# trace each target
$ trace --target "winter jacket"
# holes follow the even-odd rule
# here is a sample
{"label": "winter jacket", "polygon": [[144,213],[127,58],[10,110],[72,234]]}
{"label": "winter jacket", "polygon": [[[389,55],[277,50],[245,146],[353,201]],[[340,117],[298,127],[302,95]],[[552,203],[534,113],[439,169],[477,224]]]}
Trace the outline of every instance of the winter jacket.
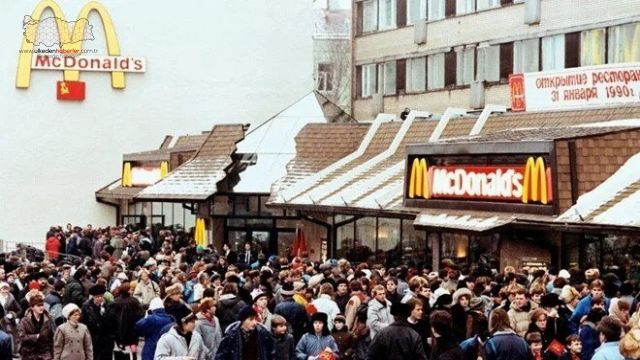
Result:
{"label": "winter jacket", "polygon": [[333,321],[336,315],[340,314],[340,310],[334,300],[332,300],[330,296],[326,294],[321,294],[318,298],[312,301],[312,303],[316,308],[318,312],[322,312],[328,315],[328,326],[329,330],[333,330]]}
{"label": "winter jacket", "polygon": [[205,355],[208,351],[204,345],[202,338],[199,333],[193,332],[189,344],[187,345],[185,338],[179,334],[175,327],[161,337],[158,342],[157,345],[154,359],[177,360],[187,356],[197,360],[205,360]]}
{"label": "winter jacket", "polygon": [[497,332],[486,342],[484,348],[485,356],[485,360],[531,360],[532,355],[529,347],[525,340],[517,335],[512,330]]}
{"label": "winter jacket", "polygon": [[64,322],[64,318],[62,314],[62,297],[56,292],[52,292],[45,296],[44,301],[45,305],[45,309],[50,315],[56,327]]}
{"label": "winter jacket", "polygon": [[124,293],[112,302],[107,309],[107,317],[110,329],[115,335],[115,342],[122,348],[129,345],[137,344],[139,340],[138,335],[135,330],[135,325],[137,321],[143,317],[143,312],[139,302],[136,298],[132,297],[127,293]]}
{"label": "winter jacket", "polygon": [[530,301],[526,305],[523,310],[518,308],[515,303],[511,303],[510,308],[508,314],[510,321],[511,328],[516,332],[516,334],[522,337],[525,335],[528,329],[530,321],[530,311],[537,308],[537,304]]}
{"label": "winter jacket", "polygon": [[467,337],[467,323],[469,316],[469,311],[465,309],[457,303],[451,307],[452,323],[452,331],[454,339],[459,342],[464,341]]}
{"label": "winter jacket", "polygon": [[93,360],[93,352],[91,336],[87,327],[83,324],[79,323],[74,325],[69,322],[66,322],[57,328],[54,337],[54,360]]}
{"label": "winter jacket", "polygon": [[219,320],[223,333],[228,326],[232,323],[236,321],[237,315],[239,312],[246,304],[240,297],[234,294],[225,294],[220,297],[220,300],[217,304],[217,316]]}
{"label": "winter jacket", "polygon": [[356,321],[356,317],[358,308],[362,302],[366,301],[366,296],[363,294],[356,294],[351,297],[345,309],[345,315],[347,328],[351,330],[354,328]]}
{"label": "winter jacket", "polygon": [[[242,360],[242,345],[240,322],[237,321],[229,325],[218,349],[215,359],[218,360]],[[276,360],[276,355],[275,350],[274,341],[269,331],[261,325],[258,325],[254,331],[256,331],[257,347],[258,360]]]}
{"label": "winter jacket", "polygon": [[395,359],[403,359],[426,360],[427,356],[421,339],[417,332],[410,328],[404,320],[393,322],[393,323],[381,330],[372,341],[368,350],[369,360],[385,360],[390,358],[389,354],[393,354]]}
{"label": "winter jacket", "polygon": [[452,334],[447,334],[447,336],[443,336],[436,339],[435,345],[432,353],[433,359],[442,360],[457,360],[461,359],[464,355],[462,349],[458,345],[458,344],[452,336]]}
{"label": "winter jacket", "polygon": [[113,357],[114,340],[113,329],[109,328],[105,314],[109,305],[108,301],[103,304],[102,308],[96,305],[93,299],[89,299],[82,307],[81,316],[81,322],[85,324],[89,330],[92,339],[94,360],[111,360]]}
{"label": "winter jacket", "polygon": [[37,360],[48,360],[53,358],[53,326],[51,317],[44,311],[42,325],[39,330],[34,322],[34,315],[31,308],[28,308],[18,326],[18,335],[21,341],[20,355],[22,359]]}
{"label": "winter jacket", "polygon": [[175,322],[174,318],[167,314],[164,309],[155,309],[147,316],[137,321],[135,325],[136,333],[140,336],[144,337],[144,347],[142,353],[142,360],[153,360],[158,341],[163,333],[162,332],[163,328],[167,325]]}
{"label": "winter jacket", "polygon": [[222,340],[222,333],[220,324],[218,318],[214,316],[210,322],[201,312],[197,314],[196,326],[194,332],[199,332],[203,340],[204,344],[208,351],[207,355],[204,357],[208,360],[212,360],[215,359],[215,355]]}
{"label": "winter jacket", "polygon": [[593,322],[585,321],[580,327],[578,332],[582,345],[582,359],[591,359],[597,347],[600,345],[599,340],[599,336],[596,330],[596,326]]}
{"label": "winter jacket", "polygon": [[54,262],[58,259],[60,251],[60,245],[61,247],[60,241],[57,237],[53,236],[52,236],[47,239],[45,247],[46,252],[49,260]]}
{"label": "winter jacket", "polygon": [[85,299],[85,294],[83,285],[76,279],[73,277],[65,287],[63,299],[63,304],[66,305],[70,303],[73,303],[81,307],[83,302]]}
{"label": "winter jacket", "polygon": [[370,330],[370,335],[372,340],[378,332],[392,323],[394,320],[390,312],[391,302],[385,299],[383,304],[376,299],[372,299],[369,303],[367,314],[367,321],[366,323]]}
{"label": "winter jacket", "polygon": [[298,343],[295,350],[297,360],[307,360],[309,356],[317,356],[327,347],[331,349],[334,354],[339,355],[338,347],[334,339],[331,335],[318,335],[309,333],[305,333]]}
{"label": "winter jacket", "polygon": [[341,331],[334,330],[331,334],[336,342],[342,359],[350,359],[353,355],[354,351],[353,347],[355,342],[353,336],[347,330],[345,326]]}
{"label": "winter jacket", "polygon": [[295,354],[296,344],[292,334],[287,333],[283,336],[273,336],[274,343],[276,351],[276,360],[295,360]]}
{"label": "winter jacket", "polygon": [[10,335],[9,335],[5,332],[1,330],[0,331],[0,359],[12,359],[12,340]]}
{"label": "winter jacket", "polygon": [[150,279],[148,285],[141,281],[137,283],[133,296],[138,299],[141,304],[146,308],[149,304],[153,298],[160,296],[160,291],[159,287],[156,283],[151,280]]}
{"label": "winter jacket", "polygon": [[291,298],[286,298],[283,302],[279,303],[274,309],[274,313],[283,316],[288,322],[295,339],[298,341],[305,332],[309,319],[304,307],[296,302]]}
{"label": "winter jacket", "polygon": [[[573,328],[577,328],[583,316],[587,315],[591,311],[592,303],[592,296],[590,293],[589,295],[580,300],[577,305],[570,319],[570,322],[573,323]],[[605,304],[605,308],[607,311],[610,307],[610,300],[605,297],[604,300]]]}
{"label": "winter jacket", "polygon": [[596,350],[594,356],[593,354],[592,360],[622,360],[625,358],[621,354],[619,348],[619,340],[614,342],[607,342],[603,344]]}
{"label": "winter jacket", "polygon": [[9,312],[13,312],[17,315],[21,313],[22,312],[22,308],[19,303],[16,299],[12,292],[8,293],[7,298],[4,302],[4,305],[0,300],[0,307],[2,308],[3,312],[3,316],[7,314]]}

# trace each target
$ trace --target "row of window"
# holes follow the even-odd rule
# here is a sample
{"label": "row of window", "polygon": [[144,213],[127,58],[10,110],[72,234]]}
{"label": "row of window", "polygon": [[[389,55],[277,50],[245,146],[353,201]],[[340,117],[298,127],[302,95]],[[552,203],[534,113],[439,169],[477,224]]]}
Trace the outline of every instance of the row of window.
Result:
{"label": "row of window", "polygon": [[357,3],[357,12],[358,16],[357,29],[357,35],[383,30],[392,29],[414,24],[421,19],[427,19],[430,21],[434,21],[458,15],[461,15],[521,2],[525,0],[367,0]]}
{"label": "row of window", "polygon": [[415,93],[446,88],[469,85],[474,79],[490,82],[506,81],[511,73],[533,72],[611,63],[640,62],[640,22],[623,25],[511,42],[496,45],[476,44],[457,47],[449,52],[356,67],[356,97],[368,97],[380,91],[385,95],[392,95],[400,93]]}

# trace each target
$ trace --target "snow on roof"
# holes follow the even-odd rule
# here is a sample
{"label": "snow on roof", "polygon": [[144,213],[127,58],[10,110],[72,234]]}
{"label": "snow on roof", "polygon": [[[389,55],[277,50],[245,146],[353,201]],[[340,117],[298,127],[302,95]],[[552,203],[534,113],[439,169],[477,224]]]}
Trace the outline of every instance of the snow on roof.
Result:
{"label": "snow on roof", "polygon": [[619,170],[601,184],[591,191],[580,196],[575,205],[557,218],[556,222],[584,222],[608,225],[633,226],[640,226],[640,217],[636,211],[640,206],[640,172],[640,152],[630,158]]}
{"label": "snow on roof", "polygon": [[489,216],[485,217],[476,215],[455,215],[443,213],[437,214],[426,211],[419,214],[414,222],[414,226],[431,227],[446,228],[481,232],[489,230],[508,224],[514,220],[511,216]]}
{"label": "snow on roof", "polygon": [[599,122],[574,125],[576,127],[633,127],[640,127],[640,119],[622,119],[618,120],[615,120]]}

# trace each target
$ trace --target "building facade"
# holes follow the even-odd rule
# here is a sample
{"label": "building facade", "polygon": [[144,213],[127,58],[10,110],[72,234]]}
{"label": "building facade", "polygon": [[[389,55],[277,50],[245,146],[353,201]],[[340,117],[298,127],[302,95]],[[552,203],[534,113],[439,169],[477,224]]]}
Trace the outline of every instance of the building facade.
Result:
{"label": "building facade", "polygon": [[356,119],[371,119],[380,112],[398,114],[405,108],[441,112],[450,107],[466,109],[483,108],[486,103],[510,106],[508,80],[509,74],[553,70],[593,65],[636,62],[640,61],[640,8],[636,0],[355,0],[353,4],[353,60],[352,113]]}

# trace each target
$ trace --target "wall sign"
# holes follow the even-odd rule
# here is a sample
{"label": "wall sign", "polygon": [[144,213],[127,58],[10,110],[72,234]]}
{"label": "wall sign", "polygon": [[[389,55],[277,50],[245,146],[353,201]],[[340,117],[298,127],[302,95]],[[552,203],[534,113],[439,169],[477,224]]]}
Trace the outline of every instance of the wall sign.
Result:
{"label": "wall sign", "polygon": [[509,77],[511,92],[512,111],[537,111],[569,109],[618,104],[640,103],[640,63],[623,63],[540,72],[519,74],[514,74]]}

